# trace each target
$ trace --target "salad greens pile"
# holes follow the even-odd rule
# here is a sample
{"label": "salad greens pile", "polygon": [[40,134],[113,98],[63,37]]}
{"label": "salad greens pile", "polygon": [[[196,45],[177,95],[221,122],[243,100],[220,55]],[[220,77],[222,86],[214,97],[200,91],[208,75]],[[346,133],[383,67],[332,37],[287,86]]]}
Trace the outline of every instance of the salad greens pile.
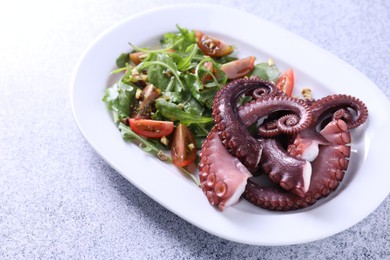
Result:
{"label": "salad greens pile", "polygon": [[[230,80],[227,74],[221,69],[224,64],[238,60],[234,53],[220,57],[213,57],[204,53],[200,47],[195,30],[190,30],[177,26],[177,31],[165,33],[161,40],[159,49],[141,48],[130,44],[133,50],[128,53],[120,54],[116,61],[117,69],[112,72],[116,74],[121,73],[120,79],[112,86],[106,89],[102,100],[107,104],[109,110],[112,111],[114,120],[125,139],[136,140],[141,143],[145,150],[156,154],[161,150],[170,148],[160,143],[158,139],[145,138],[134,133],[130,127],[127,120],[132,117],[138,117],[164,121],[172,121],[176,125],[180,123],[186,125],[195,137],[198,148],[213,126],[212,107],[215,94]],[[247,76],[257,76],[263,79],[276,82],[280,73],[277,67],[271,62],[257,63]],[[149,86],[153,88],[147,94],[155,97],[145,104],[140,104],[139,95],[145,95],[145,89]]]}

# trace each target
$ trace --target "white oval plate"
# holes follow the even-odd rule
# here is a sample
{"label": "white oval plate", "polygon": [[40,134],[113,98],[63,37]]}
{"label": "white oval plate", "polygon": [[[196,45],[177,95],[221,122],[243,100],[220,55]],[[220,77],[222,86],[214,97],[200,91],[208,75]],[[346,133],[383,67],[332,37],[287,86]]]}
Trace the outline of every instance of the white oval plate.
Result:
{"label": "white oval plate", "polygon": [[[129,18],[105,32],[89,47],[80,60],[73,78],[71,89],[71,100],[74,115],[79,128],[86,139],[99,155],[130,182],[163,206],[187,221],[204,230],[217,236],[237,242],[258,245],[284,245],[308,242],[331,236],[356,224],[376,209],[390,192],[390,175],[385,172],[384,164],[387,160],[387,149],[390,145],[390,138],[384,138],[390,130],[390,120],[386,111],[390,111],[389,102],[377,87],[368,79],[352,67],[336,57],[305,40],[287,31],[257,17],[229,8],[211,5],[179,5],[152,10]],[[280,69],[294,68],[295,72],[297,93],[304,87],[312,87],[315,99],[331,93],[347,93],[362,99],[369,108],[369,119],[365,126],[355,130],[353,134],[351,165],[341,185],[331,196],[304,210],[282,213],[263,210],[243,201],[221,212],[210,206],[206,198],[198,187],[187,177],[170,165],[163,163],[140,150],[137,146],[123,140],[102,100],[104,89],[112,84],[110,73],[115,67],[115,60],[120,53],[130,51],[129,41],[138,46],[160,39],[164,32],[176,31],[176,24],[191,29],[198,29],[238,46],[237,57],[244,57],[250,55],[256,56],[259,63],[272,57]]]}

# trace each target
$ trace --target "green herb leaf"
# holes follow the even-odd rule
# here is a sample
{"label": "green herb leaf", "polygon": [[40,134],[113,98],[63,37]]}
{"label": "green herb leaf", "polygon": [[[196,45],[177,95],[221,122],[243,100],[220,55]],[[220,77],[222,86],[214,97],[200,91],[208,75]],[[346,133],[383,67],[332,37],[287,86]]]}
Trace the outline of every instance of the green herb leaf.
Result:
{"label": "green herb leaf", "polygon": [[157,108],[164,117],[169,119],[173,121],[179,121],[184,124],[186,125],[197,124],[204,124],[208,123],[213,122],[213,118],[211,117],[206,117],[202,116],[199,114],[195,114],[187,112],[181,109],[179,105],[169,102],[161,98],[160,98],[156,100],[156,106]]}
{"label": "green herb leaf", "polygon": [[129,53],[122,53],[116,60],[116,64],[118,68],[121,68],[126,67],[126,66],[129,62],[130,60]]}
{"label": "green herb leaf", "polygon": [[180,73],[177,68],[175,63],[170,58],[168,54],[156,54],[154,60],[149,59],[141,63],[136,67],[140,71],[147,68],[148,81],[163,91],[165,91],[168,86],[169,82],[171,81],[171,77],[175,77],[177,81],[178,85],[177,85],[179,89],[176,91],[182,91],[185,87],[182,82],[180,78]]}
{"label": "green herb leaf", "polygon": [[189,46],[195,43],[196,43],[195,31],[193,30],[189,30],[185,28],[183,28],[177,25],[178,32],[174,33],[166,33],[161,41],[161,45],[164,47],[172,46],[176,51],[184,52]]}
{"label": "green herb leaf", "polygon": [[254,68],[250,74],[250,76],[257,76],[262,79],[271,81],[276,82],[280,74],[280,72],[278,68],[274,65],[270,65],[266,62],[265,62],[254,65]]}
{"label": "green herb leaf", "polygon": [[117,124],[121,119],[130,117],[130,112],[131,106],[133,102],[135,94],[135,89],[133,86],[125,84],[120,80],[111,87],[106,89],[103,98],[102,97],[103,102],[107,103],[109,110],[113,111],[114,120]]}
{"label": "green herb leaf", "polygon": [[208,108],[212,107],[215,94],[219,91],[220,88],[219,85],[205,89],[202,83],[195,75],[191,74],[187,74],[183,76],[184,80],[190,91],[192,96],[199,102],[204,105]]}
{"label": "green herb leaf", "polygon": [[189,112],[187,113],[193,114],[202,115],[205,109],[196,99],[192,98],[191,98],[188,100],[189,101],[184,103],[184,111]]}
{"label": "green herb leaf", "polygon": [[199,49],[197,45],[198,44],[192,44],[186,49],[185,54],[185,58],[181,59],[177,66],[178,70],[183,71],[187,70],[191,67],[192,61],[192,60],[197,53],[198,49]]}

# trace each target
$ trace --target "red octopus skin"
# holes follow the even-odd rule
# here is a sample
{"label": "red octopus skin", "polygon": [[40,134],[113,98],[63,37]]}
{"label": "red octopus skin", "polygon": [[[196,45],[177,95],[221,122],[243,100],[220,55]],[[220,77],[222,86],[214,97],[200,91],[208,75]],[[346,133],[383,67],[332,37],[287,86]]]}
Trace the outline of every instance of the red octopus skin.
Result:
{"label": "red octopus skin", "polygon": [[261,156],[262,149],[257,140],[250,135],[247,129],[243,124],[239,123],[240,119],[237,115],[237,103],[240,96],[246,92],[256,90],[256,96],[268,95],[272,95],[279,92],[272,82],[260,80],[259,78],[242,78],[231,82],[228,84],[217,93],[214,99],[213,112],[214,120],[218,134],[227,150],[238,158],[248,168],[250,172],[255,172]]}
{"label": "red octopus skin", "polygon": [[312,163],[312,173],[310,187],[303,197],[301,197],[277,187],[262,187],[254,182],[249,180],[245,191],[243,195],[246,200],[260,207],[272,210],[284,211],[300,209],[312,205],[319,199],[327,196],[338,187],[343,178],[349,164],[350,148],[349,143],[351,139],[349,130],[344,130],[347,124],[341,120],[332,121],[324,128],[323,133],[325,138],[329,135],[333,136],[338,134],[340,136],[348,135],[347,143],[339,142],[345,138],[336,138],[336,142],[329,145],[321,145],[319,149],[319,153],[317,157]]}
{"label": "red octopus skin", "polygon": [[[327,196],[336,189],[343,178],[349,163],[350,148],[349,144],[351,140],[349,129],[354,128],[364,123],[368,116],[368,111],[364,103],[353,97],[346,95],[332,95],[316,101],[306,102],[307,107],[299,111],[299,116],[306,115],[303,126],[298,132],[310,127],[307,131],[316,133],[312,135],[320,135],[316,130],[317,125],[328,120],[330,115],[333,119],[320,133],[325,137],[317,139],[315,145],[320,145],[317,156],[312,163],[313,172],[311,179],[310,187],[300,184],[304,178],[295,178],[295,186],[288,179],[290,172],[281,174],[281,170],[275,170],[272,164],[283,159],[284,155],[276,155],[284,150],[280,147],[272,147],[278,144],[273,138],[270,142],[265,141],[265,136],[257,138],[251,136],[246,128],[261,117],[274,112],[273,108],[261,110],[258,101],[268,102],[266,107],[270,105],[271,100],[282,101],[285,97],[274,97],[281,94],[273,91],[274,85],[263,82],[258,79],[240,79],[229,84],[216,95],[213,108],[214,121],[216,126],[207,138],[201,152],[200,175],[202,189],[211,203],[222,210],[227,206],[237,202],[242,191],[242,185],[248,181],[243,197],[259,207],[275,210],[289,210],[303,208],[313,204],[319,199]],[[256,171],[263,151],[264,157],[261,162],[263,168],[273,180],[281,185],[277,188],[262,187],[250,180],[250,175],[245,166],[252,172]],[[247,107],[252,106],[248,111],[241,107],[237,110],[237,101],[240,95],[245,92],[260,89],[265,86],[265,90],[257,91],[253,96],[258,96],[258,100],[250,102]],[[293,154],[291,168],[302,172],[302,164],[294,163],[301,160]],[[258,105],[257,110],[260,114],[250,112]],[[210,153],[212,145],[219,149]],[[267,129],[263,130],[258,134],[267,133]],[[295,134],[286,130],[286,134]],[[233,179],[231,185],[227,180]],[[226,160],[220,161],[223,156]],[[271,129],[272,134],[275,129]],[[238,158],[243,164],[239,163]]]}
{"label": "red octopus skin", "polygon": [[[260,167],[270,178],[273,182],[277,183],[285,189],[290,191],[297,195],[302,197],[308,190],[310,182],[311,171],[312,171],[310,163],[305,160],[288,155],[278,144],[274,139],[265,138],[260,140],[263,148],[262,152],[263,154],[260,163]],[[302,131],[311,124],[312,120],[311,113],[307,105],[302,100],[285,96],[269,96],[260,100],[256,100],[246,104],[239,108],[238,114],[243,124],[247,127],[253,124],[260,118],[277,111],[289,110],[300,117],[291,128],[287,126],[280,131],[275,131],[271,133],[280,133],[291,134]],[[287,118],[284,115],[281,119]]]}
{"label": "red octopus skin", "polygon": [[341,94],[333,94],[335,95],[330,95],[317,100],[311,104],[311,110],[313,114],[314,121],[312,122],[315,124],[323,119],[324,116],[331,115],[335,112],[341,109],[350,109],[356,112],[357,115],[354,117],[348,117],[348,120],[344,119],[347,125],[347,129],[352,129],[358,127],[366,121],[368,117],[368,110],[366,106],[362,101],[355,97],[349,95]]}
{"label": "red octopus skin", "polygon": [[233,156],[226,150],[216,132],[214,128],[207,137],[202,147],[201,154],[200,153],[201,160],[199,166],[199,174],[202,190],[211,204],[217,206],[222,211],[228,206],[237,203],[245,189],[247,183],[247,179],[252,176],[245,166],[239,161],[239,159]]}
{"label": "red octopus skin", "polygon": [[[320,145],[318,155],[312,164],[313,173],[310,188],[303,198],[279,188],[265,187],[254,182],[249,179],[244,197],[255,205],[272,210],[281,210],[285,211],[303,208],[313,204],[319,199],[327,196],[338,187],[343,178],[348,166],[349,162],[351,136],[348,129],[356,128],[365,122],[368,117],[368,110],[364,103],[360,100],[352,96],[340,94],[325,97],[317,101],[312,100],[308,103],[313,114],[314,119],[311,126],[306,131],[306,141],[310,140],[310,135],[315,139],[314,145]],[[321,132],[326,140],[324,141],[314,136],[318,134],[315,128],[328,118],[334,118]],[[302,157],[302,151],[295,150],[299,145],[299,141],[296,139],[295,147],[289,149],[293,156]],[[325,143],[330,141],[331,145]],[[306,149],[302,145],[301,149]],[[311,143],[309,147],[314,146]],[[313,134],[310,134],[312,130]]]}
{"label": "red octopus skin", "polygon": [[301,197],[304,197],[309,188],[312,172],[312,166],[308,161],[291,156],[285,151],[275,139],[263,139],[262,143],[263,147],[263,153],[261,161],[261,167],[264,173],[266,173],[271,181],[280,185],[284,189],[289,191]]}
{"label": "red octopus skin", "polygon": [[328,145],[329,143],[321,134],[311,129],[307,129],[302,132],[297,134],[292,144],[288,145],[287,152],[292,156],[303,159],[307,161],[311,162],[318,156],[319,150],[319,145]]}
{"label": "red octopus skin", "polygon": [[[215,98],[213,108],[213,114],[215,123],[219,136],[227,150],[234,155],[253,173],[257,171],[261,156],[262,150],[261,144],[250,134],[247,128],[250,125],[255,123],[259,119],[277,111],[288,111],[300,117],[285,116],[278,121],[279,131],[271,131],[272,135],[283,133],[290,134],[300,131],[310,125],[312,120],[308,105],[301,100],[283,95],[278,91],[272,83],[259,80],[255,78],[250,79],[242,79],[231,82],[218,92]],[[244,93],[255,90],[263,90],[263,97],[257,93],[258,98],[237,109],[237,99]],[[246,114],[245,118],[237,114]],[[289,125],[292,121],[293,125]],[[294,118],[294,120],[289,119]]]}

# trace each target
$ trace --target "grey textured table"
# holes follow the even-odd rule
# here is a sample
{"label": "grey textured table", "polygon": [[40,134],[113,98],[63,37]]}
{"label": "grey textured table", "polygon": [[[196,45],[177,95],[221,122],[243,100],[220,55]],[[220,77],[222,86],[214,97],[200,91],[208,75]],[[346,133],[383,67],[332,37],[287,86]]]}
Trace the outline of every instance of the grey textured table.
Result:
{"label": "grey textured table", "polygon": [[[69,96],[69,87],[72,74],[83,51],[101,32],[127,17],[148,9],[170,4],[189,2],[176,0],[164,1],[79,1],[73,0],[59,3],[52,1],[9,1],[0,3],[0,221],[0,259],[39,258],[114,259],[214,259],[390,259],[390,196],[376,210],[360,223],[332,237],[306,244],[278,247],[251,246],[224,240],[207,233],[181,219],[152,200],[123,178],[102,160],[91,148],[78,131],[72,115]],[[218,1],[212,2],[238,8],[268,20],[303,37],[336,55],[358,69],[370,79],[390,98],[390,1],[362,1]]]}

